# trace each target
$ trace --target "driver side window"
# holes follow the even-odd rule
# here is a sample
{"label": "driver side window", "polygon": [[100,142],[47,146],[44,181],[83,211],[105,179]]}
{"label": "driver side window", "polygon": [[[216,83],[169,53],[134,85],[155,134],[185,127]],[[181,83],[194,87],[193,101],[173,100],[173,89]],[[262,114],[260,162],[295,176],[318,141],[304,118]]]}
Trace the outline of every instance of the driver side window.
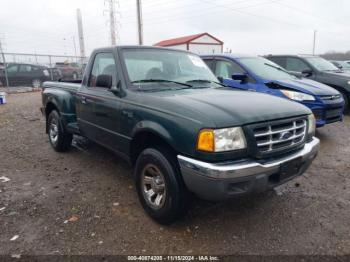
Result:
{"label": "driver side window", "polygon": [[97,87],[96,84],[97,77],[100,75],[109,75],[113,77],[111,78],[115,81],[117,72],[114,57],[112,53],[100,53],[95,56],[95,57],[92,70],[90,76],[88,84],[88,87]]}
{"label": "driver side window", "polygon": [[217,77],[228,78],[230,79],[233,76],[231,75],[237,73],[241,74],[244,74],[245,72],[240,66],[235,63],[234,63],[227,61],[221,60],[217,60],[215,70],[215,74]]}
{"label": "driver side window", "polygon": [[289,71],[298,72],[302,72],[302,71],[310,69],[310,68],[305,62],[298,58],[288,57],[286,60],[286,70]]}

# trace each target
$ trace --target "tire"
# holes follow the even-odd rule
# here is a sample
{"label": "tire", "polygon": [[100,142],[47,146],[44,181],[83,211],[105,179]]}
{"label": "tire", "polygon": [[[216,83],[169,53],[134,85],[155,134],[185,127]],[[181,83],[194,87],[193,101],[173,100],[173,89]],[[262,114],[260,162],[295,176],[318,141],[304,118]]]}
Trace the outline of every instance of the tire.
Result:
{"label": "tire", "polygon": [[[146,213],[158,223],[167,225],[172,223],[184,215],[187,209],[186,204],[188,197],[187,191],[181,176],[175,156],[170,151],[165,148],[159,147],[161,148],[148,148],[141,152],[137,160],[135,170],[135,183],[139,199]],[[151,198],[152,191],[154,193]],[[158,196],[162,194],[162,198]]]}
{"label": "tire", "polygon": [[40,88],[42,85],[42,81],[39,79],[33,79],[32,82],[32,86],[35,88]]}
{"label": "tire", "polygon": [[64,128],[62,124],[61,118],[59,114],[56,110],[52,110],[48,117],[47,123],[48,127],[48,134],[50,143],[54,150],[58,152],[64,152],[68,150],[70,148],[73,136],[73,135],[67,132]]}
{"label": "tire", "polygon": [[350,110],[349,105],[349,98],[348,94],[345,94],[347,93],[341,91],[340,93],[342,94],[345,104],[344,105],[344,111],[345,113],[349,113]]}

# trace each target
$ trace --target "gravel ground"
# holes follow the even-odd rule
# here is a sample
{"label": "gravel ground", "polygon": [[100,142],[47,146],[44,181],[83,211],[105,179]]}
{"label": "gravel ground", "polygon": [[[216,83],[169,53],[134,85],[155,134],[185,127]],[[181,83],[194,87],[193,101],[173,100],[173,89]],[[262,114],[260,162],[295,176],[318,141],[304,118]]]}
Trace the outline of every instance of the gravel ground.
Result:
{"label": "gravel ground", "polygon": [[[283,255],[324,254],[335,255],[350,254],[350,117],[346,117],[344,122],[331,125],[318,131],[317,135],[321,140],[321,151],[307,173],[269,193],[214,204],[199,200],[195,200],[187,217],[181,221],[169,227],[158,225],[145,215],[138,201],[133,182],[131,168],[119,158],[108,151],[94,144],[88,144],[83,147],[74,147],[68,153],[60,154],[53,151],[50,146],[44,130],[44,120],[39,111],[41,103],[40,93],[29,93],[8,95],[8,104],[0,107],[0,254],[29,254],[33,255],[52,254],[93,254],[97,255],[126,254],[180,254],[184,255],[207,254],[248,254]],[[2,176],[11,179],[6,183]]]}

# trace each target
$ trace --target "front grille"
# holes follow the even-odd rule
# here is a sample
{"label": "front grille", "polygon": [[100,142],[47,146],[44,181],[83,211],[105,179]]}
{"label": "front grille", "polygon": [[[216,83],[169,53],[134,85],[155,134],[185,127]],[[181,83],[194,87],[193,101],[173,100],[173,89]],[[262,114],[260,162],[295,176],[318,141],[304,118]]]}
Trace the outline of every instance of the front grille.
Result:
{"label": "front grille", "polygon": [[263,154],[271,153],[296,147],[304,143],[307,127],[307,123],[306,119],[294,119],[287,121],[282,121],[270,122],[253,128],[253,132],[256,142],[257,150],[260,155]]}
{"label": "front grille", "polygon": [[324,101],[334,100],[342,98],[341,97],[341,95],[339,94],[335,94],[337,95],[321,95],[320,98]]}

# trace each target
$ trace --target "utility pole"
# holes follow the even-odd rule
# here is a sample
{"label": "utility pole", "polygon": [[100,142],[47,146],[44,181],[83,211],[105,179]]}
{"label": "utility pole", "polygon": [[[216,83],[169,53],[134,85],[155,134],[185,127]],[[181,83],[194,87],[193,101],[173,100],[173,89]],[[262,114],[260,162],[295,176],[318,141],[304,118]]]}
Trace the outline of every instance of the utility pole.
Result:
{"label": "utility pole", "polygon": [[109,0],[109,16],[111,40],[111,45],[114,46],[116,45],[116,30],[115,19],[115,15],[114,0]]}
{"label": "utility pole", "polygon": [[82,17],[80,9],[77,9],[77,17],[78,31],[79,39],[80,53],[81,61],[82,63],[85,56],[85,51],[84,36],[83,32]]}
{"label": "utility pole", "polygon": [[139,45],[143,45],[143,28],[142,15],[142,11],[141,0],[136,0],[137,8],[137,13],[138,29],[138,37]]}
{"label": "utility pole", "polygon": [[5,75],[6,87],[10,87],[9,84],[8,76],[7,71],[7,66],[5,56],[3,51],[1,39],[0,40],[0,50],[2,58],[4,65],[4,71]]}
{"label": "utility pole", "polygon": [[77,63],[77,52],[76,45],[75,36],[73,36],[73,40],[74,50],[75,60]]}
{"label": "utility pole", "polygon": [[318,31],[314,30],[313,45],[313,50],[312,54],[315,55],[315,51],[316,41],[316,36],[317,32]]}

